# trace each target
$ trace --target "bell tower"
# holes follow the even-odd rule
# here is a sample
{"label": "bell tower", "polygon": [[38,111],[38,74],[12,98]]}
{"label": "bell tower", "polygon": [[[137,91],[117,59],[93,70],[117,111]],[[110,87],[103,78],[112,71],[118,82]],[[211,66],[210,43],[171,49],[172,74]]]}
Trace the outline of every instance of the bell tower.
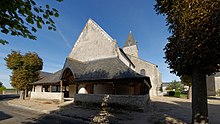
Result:
{"label": "bell tower", "polygon": [[127,54],[133,56],[138,57],[138,51],[137,44],[134,39],[132,32],[130,31],[127,39],[124,46],[123,47],[123,51]]}

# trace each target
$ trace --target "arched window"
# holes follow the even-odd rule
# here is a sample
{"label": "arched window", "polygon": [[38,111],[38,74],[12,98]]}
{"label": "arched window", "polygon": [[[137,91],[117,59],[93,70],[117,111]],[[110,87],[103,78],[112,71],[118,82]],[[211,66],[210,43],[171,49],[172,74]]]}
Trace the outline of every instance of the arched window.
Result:
{"label": "arched window", "polygon": [[141,75],[145,75],[145,69],[141,69],[140,72]]}

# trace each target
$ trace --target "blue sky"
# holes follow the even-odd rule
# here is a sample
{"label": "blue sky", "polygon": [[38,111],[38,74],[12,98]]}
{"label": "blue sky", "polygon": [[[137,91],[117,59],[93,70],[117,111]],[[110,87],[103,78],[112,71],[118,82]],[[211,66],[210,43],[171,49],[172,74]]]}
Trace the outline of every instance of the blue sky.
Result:
{"label": "blue sky", "polygon": [[[168,66],[165,62],[163,49],[167,41],[167,37],[170,35],[167,29],[165,22],[165,17],[156,14],[153,8],[154,8],[155,0],[83,0],[65,0],[60,3],[53,0],[45,2],[49,2],[50,6],[58,9],[60,14],[59,18],[54,19],[57,27],[57,31],[50,31],[46,30],[46,27],[36,33],[37,39],[36,41],[31,40],[20,37],[15,37],[8,35],[0,33],[0,37],[9,41],[9,45],[0,45],[0,79],[6,87],[11,87],[10,84],[9,75],[11,75],[11,71],[5,66],[4,56],[5,57],[13,50],[20,50],[23,54],[29,51],[33,52],[37,52],[42,59],[44,63],[43,67],[43,71],[54,72],[62,68],[66,57],[71,50],[88,19],[91,18],[103,28],[112,38],[117,40],[119,46],[122,47],[130,31],[132,31],[135,39],[138,43],[139,57],[145,60],[158,65],[159,69],[162,74],[162,82],[168,82],[174,80],[179,80],[179,78],[169,72]],[[40,0],[39,2],[40,6],[45,4],[43,0]]]}

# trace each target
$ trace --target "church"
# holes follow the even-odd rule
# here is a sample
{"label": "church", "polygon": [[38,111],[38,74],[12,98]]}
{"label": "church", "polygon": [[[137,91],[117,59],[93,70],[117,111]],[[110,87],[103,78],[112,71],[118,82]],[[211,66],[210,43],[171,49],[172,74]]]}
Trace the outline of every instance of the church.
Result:
{"label": "church", "polygon": [[139,106],[144,104],[148,101],[150,96],[156,96],[159,94],[161,85],[161,75],[157,65],[146,61],[138,57],[138,47],[133,35],[132,32],[130,32],[123,48],[119,47],[116,40],[115,40],[110,36],[93,20],[89,19],[77,40],[71,52],[66,58],[63,68],[57,72],[40,80],[36,82],[32,83],[33,87],[31,94],[31,99],[58,99],[62,102],[64,98],[74,98],[74,103],[75,101],[86,102],[95,102],[99,101],[108,96],[109,100],[108,103],[119,104],[124,104],[126,105],[133,104],[133,106]]}

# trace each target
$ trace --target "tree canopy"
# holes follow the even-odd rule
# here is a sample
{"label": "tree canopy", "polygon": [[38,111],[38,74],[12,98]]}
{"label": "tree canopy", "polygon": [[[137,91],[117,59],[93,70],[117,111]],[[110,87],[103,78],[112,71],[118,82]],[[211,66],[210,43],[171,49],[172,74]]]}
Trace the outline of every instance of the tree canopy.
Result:
{"label": "tree canopy", "polygon": [[188,75],[192,77],[192,123],[208,123],[207,91],[206,75],[210,75],[216,72],[220,71],[220,20],[220,0],[156,0],[155,10],[156,10],[158,14],[166,15],[166,22],[169,27],[170,34],[172,35],[168,38],[168,42],[164,49],[166,62],[171,70],[171,72],[176,74],[179,76]]}
{"label": "tree canopy", "polygon": [[39,57],[37,53],[33,53],[29,52],[24,55],[23,55],[18,51],[12,51],[10,55],[9,53],[5,59],[7,67],[12,70],[12,75],[10,76],[11,84],[14,87],[19,90],[24,90],[29,88],[30,84],[31,83],[38,80],[39,78],[39,71],[42,70],[43,62],[41,58]]}
{"label": "tree canopy", "polygon": [[186,0],[156,0],[157,2],[155,8],[158,14],[166,15],[166,21],[170,31],[172,35],[168,39],[168,43],[164,49],[165,53],[166,62],[172,70],[171,72],[175,73],[180,76],[184,74],[191,75],[192,65],[199,65],[206,74],[210,74],[214,73],[220,69],[219,62],[220,64],[220,58],[217,56],[220,56],[220,22],[220,2],[213,0],[190,0],[192,1]]}
{"label": "tree canopy", "polygon": [[179,82],[179,81],[174,80],[169,84],[168,85],[166,88],[166,90],[173,90],[174,89],[176,91],[183,91],[184,89],[184,85]]}
{"label": "tree canopy", "polygon": [[[54,8],[51,8],[47,3],[45,7],[36,4],[35,0],[1,0],[0,3],[0,28],[1,32],[5,34],[9,34],[13,36],[20,36],[31,39],[36,40],[37,37],[32,33],[37,31],[37,29],[42,29],[42,25],[46,25],[49,31],[50,30],[56,30],[56,26],[53,24],[55,23],[52,18],[53,17],[58,17],[59,15],[58,11]],[[8,43],[9,42],[3,39],[0,39],[0,43],[4,45]],[[60,2],[64,0],[56,0]]]}

